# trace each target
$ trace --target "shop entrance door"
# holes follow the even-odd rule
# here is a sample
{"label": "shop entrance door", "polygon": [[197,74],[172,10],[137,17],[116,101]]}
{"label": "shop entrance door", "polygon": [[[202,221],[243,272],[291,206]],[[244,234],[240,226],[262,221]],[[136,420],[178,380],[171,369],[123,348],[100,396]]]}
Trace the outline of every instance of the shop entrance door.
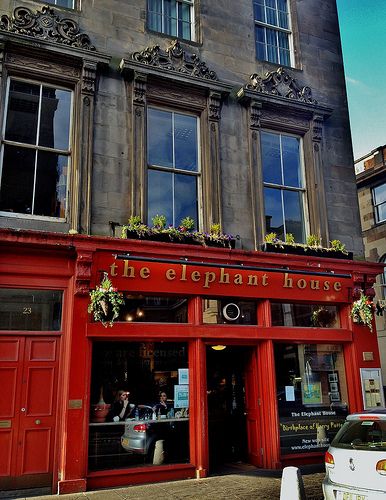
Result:
{"label": "shop entrance door", "polygon": [[226,465],[237,464],[249,461],[247,423],[247,409],[245,377],[252,349],[248,347],[234,346],[228,346],[222,350],[214,350],[211,346],[207,346],[207,371],[209,451],[210,471],[220,469]]}
{"label": "shop entrance door", "polygon": [[55,433],[56,409],[56,395],[59,339],[54,337],[41,337],[14,336],[0,338],[0,454],[0,490],[48,487],[52,485],[53,457],[53,449]]}

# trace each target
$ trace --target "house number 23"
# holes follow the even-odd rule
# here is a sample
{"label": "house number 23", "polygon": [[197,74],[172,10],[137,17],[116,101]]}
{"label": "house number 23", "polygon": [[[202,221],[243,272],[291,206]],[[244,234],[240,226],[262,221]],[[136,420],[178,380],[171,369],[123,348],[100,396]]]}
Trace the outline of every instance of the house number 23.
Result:
{"label": "house number 23", "polygon": [[32,312],[32,308],[30,307],[23,307],[23,314],[26,315],[30,315]]}

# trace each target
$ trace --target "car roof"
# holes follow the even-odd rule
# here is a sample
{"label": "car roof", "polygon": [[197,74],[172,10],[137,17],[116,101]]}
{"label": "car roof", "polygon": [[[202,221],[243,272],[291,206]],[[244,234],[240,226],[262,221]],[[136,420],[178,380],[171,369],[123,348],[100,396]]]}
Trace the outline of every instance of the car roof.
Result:
{"label": "car roof", "polygon": [[366,418],[377,417],[382,420],[385,419],[386,421],[386,408],[382,407],[379,407],[367,410],[366,410],[348,415],[347,420],[360,420],[362,416],[363,417]]}

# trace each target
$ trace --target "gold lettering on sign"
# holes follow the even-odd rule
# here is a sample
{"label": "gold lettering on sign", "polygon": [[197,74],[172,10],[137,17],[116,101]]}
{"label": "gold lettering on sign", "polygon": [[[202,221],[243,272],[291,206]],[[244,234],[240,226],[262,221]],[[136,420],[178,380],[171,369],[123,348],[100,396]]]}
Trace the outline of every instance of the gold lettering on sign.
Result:
{"label": "gold lettering on sign", "polygon": [[234,280],[234,284],[239,285],[243,284],[243,282],[242,275],[238,273],[236,274],[235,275]]}
{"label": "gold lettering on sign", "polygon": [[182,271],[180,281],[187,281],[186,275],[186,271],[187,267],[184,263],[182,266]]}
{"label": "gold lettering on sign", "polygon": [[248,280],[247,284],[250,285],[256,286],[258,285],[257,276],[255,275],[248,275]]}
{"label": "gold lettering on sign", "polygon": [[284,282],[283,287],[286,288],[292,288],[293,286],[293,279],[288,277],[288,273],[285,273],[284,276]]}
{"label": "gold lettering on sign", "polygon": [[110,270],[110,275],[113,277],[117,276],[117,272],[116,271],[118,267],[119,266],[115,263],[113,263],[112,265],[111,263]]}
{"label": "gold lettering on sign", "polygon": [[318,290],[321,288],[319,287],[320,283],[319,280],[311,280],[311,289],[314,290]]}
{"label": "gold lettering on sign", "polygon": [[140,277],[144,279],[146,279],[150,276],[150,272],[149,268],[145,267],[144,267],[140,269]]}
{"label": "gold lettering on sign", "polygon": [[230,280],[229,273],[225,273],[224,268],[220,268],[220,276],[219,283],[223,283],[228,284],[230,283]]}
{"label": "gold lettering on sign", "polygon": [[334,282],[334,290],[338,292],[339,291],[340,291],[342,287],[341,288],[341,283],[339,282]]}
{"label": "gold lettering on sign", "polygon": [[323,288],[323,290],[327,291],[330,290],[330,283],[328,281],[324,281]]}
{"label": "gold lettering on sign", "polygon": [[129,266],[129,262],[128,260],[124,260],[124,266],[123,277],[127,277],[134,278],[135,276],[135,271],[133,266]]}
{"label": "gold lettering on sign", "polygon": [[215,280],[216,276],[214,272],[205,272],[205,278],[203,287],[205,288],[209,288],[209,284],[213,282]]}
{"label": "gold lettering on sign", "polygon": [[267,274],[264,274],[262,278],[262,285],[264,286],[268,286],[268,278]]}
{"label": "gold lettering on sign", "polygon": [[198,282],[200,280],[201,276],[199,271],[193,271],[191,274],[191,280],[195,282]]}
{"label": "gold lettering on sign", "polygon": [[306,283],[305,279],[299,279],[297,282],[297,284],[298,288],[303,289],[307,286],[307,281]]}
{"label": "gold lettering on sign", "polygon": [[166,272],[166,278],[169,280],[174,280],[176,276],[176,273],[174,269],[168,269]]}

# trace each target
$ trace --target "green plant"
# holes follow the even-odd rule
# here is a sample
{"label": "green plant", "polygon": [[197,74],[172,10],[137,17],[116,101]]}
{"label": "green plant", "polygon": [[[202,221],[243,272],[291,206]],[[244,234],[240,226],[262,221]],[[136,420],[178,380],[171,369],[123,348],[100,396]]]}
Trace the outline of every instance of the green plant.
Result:
{"label": "green plant", "polygon": [[128,220],[127,224],[122,226],[121,231],[121,238],[127,238],[128,232],[135,232],[140,237],[142,237],[150,233],[150,229],[146,224],[142,223],[140,216],[135,215],[131,215]]}
{"label": "green plant", "polygon": [[344,245],[340,240],[334,239],[335,240],[330,241],[331,248],[336,251],[343,252],[341,253],[347,254],[349,254],[348,253],[345,247],[345,243]]}
{"label": "green plant", "polygon": [[312,312],[311,319],[313,326],[318,327],[326,327],[330,326],[333,322],[335,318],[335,314],[331,311],[329,311],[326,307],[322,306],[321,306]]}
{"label": "green plant", "polygon": [[350,314],[354,322],[356,323],[365,325],[369,327],[370,331],[372,331],[372,322],[374,314],[374,305],[370,298],[363,294],[362,290],[359,299],[355,301],[352,306]]}
{"label": "green plant", "polygon": [[306,245],[312,247],[320,247],[321,245],[321,237],[318,236],[313,234],[310,234],[306,239]]}
{"label": "green plant", "polygon": [[134,230],[140,226],[142,224],[141,217],[136,215],[131,215],[128,220],[127,226],[129,230]]}
{"label": "green plant", "polygon": [[264,240],[267,243],[275,243],[279,241],[275,232],[272,232],[265,235]]}
{"label": "green plant", "polygon": [[124,299],[122,293],[118,292],[117,288],[113,287],[111,280],[107,277],[107,273],[104,273],[104,277],[100,285],[96,286],[96,288],[90,292],[90,301],[87,312],[92,313],[95,321],[100,321],[105,327],[112,326],[114,321],[119,317],[120,310],[124,303]]}
{"label": "green plant", "polygon": [[177,228],[173,226],[169,226],[168,228],[165,228],[160,231],[163,234],[167,234],[171,240],[171,241],[176,240],[182,240],[184,236],[185,233],[180,231],[179,228]]}
{"label": "green plant", "polygon": [[187,216],[181,220],[180,225],[179,227],[184,231],[191,231],[193,230],[195,226],[195,222],[193,218]]}
{"label": "green plant", "polygon": [[162,230],[165,228],[166,224],[166,217],[163,215],[158,215],[158,214],[153,217],[152,218],[153,227],[158,230]]}
{"label": "green plant", "polygon": [[295,239],[292,233],[286,233],[285,238],[285,243],[287,244],[294,245],[295,243]]}
{"label": "green plant", "polygon": [[209,235],[217,236],[221,234],[221,225],[218,223],[213,223],[214,224],[211,224],[209,233],[211,234]]}

